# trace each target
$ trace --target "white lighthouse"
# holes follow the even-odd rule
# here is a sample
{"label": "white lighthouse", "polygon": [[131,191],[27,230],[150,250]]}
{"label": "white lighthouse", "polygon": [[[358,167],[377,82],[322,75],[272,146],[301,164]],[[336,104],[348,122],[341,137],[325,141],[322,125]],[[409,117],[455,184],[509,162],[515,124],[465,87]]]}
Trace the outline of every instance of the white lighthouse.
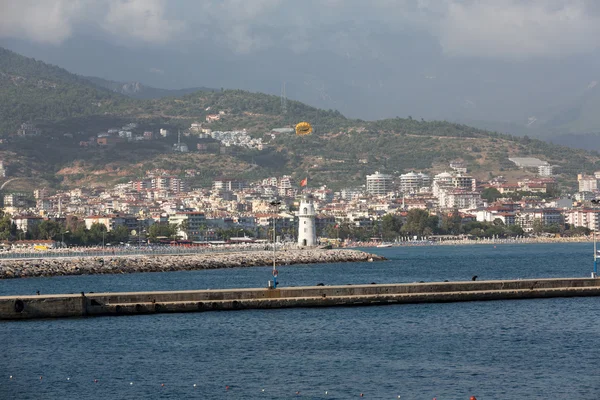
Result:
{"label": "white lighthouse", "polygon": [[301,199],[298,214],[299,225],[298,232],[298,245],[308,247],[317,245],[316,244],[315,210],[312,195],[304,195]]}

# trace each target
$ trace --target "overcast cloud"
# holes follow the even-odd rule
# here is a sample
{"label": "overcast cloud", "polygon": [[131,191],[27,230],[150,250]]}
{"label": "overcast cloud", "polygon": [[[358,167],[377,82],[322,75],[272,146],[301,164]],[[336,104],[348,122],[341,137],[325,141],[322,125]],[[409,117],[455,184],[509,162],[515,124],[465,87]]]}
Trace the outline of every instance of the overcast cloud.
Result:
{"label": "overcast cloud", "polygon": [[57,45],[77,33],[99,33],[118,43],[133,46],[137,44],[162,46],[199,37],[217,41],[234,52],[241,53],[285,46],[299,53],[332,41],[322,35],[327,32],[355,51],[365,51],[371,44],[360,39],[368,29],[384,29],[390,33],[406,30],[423,30],[436,38],[444,53],[449,55],[494,58],[552,57],[597,51],[600,22],[597,2],[589,0],[373,0],[368,2],[361,0],[209,0],[203,1],[181,0],[44,0],[0,0],[0,37],[25,38],[29,40]]}
{"label": "overcast cloud", "polygon": [[567,107],[586,92],[590,82],[600,81],[600,0],[142,0],[0,0],[0,44],[22,54],[61,66],[75,73],[120,81],[136,81],[162,88],[223,87],[279,94],[285,81],[288,97],[321,107],[337,109],[349,116],[369,119],[396,116],[406,116],[458,120],[465,122],[494,121],[521,123],[554,107]]}

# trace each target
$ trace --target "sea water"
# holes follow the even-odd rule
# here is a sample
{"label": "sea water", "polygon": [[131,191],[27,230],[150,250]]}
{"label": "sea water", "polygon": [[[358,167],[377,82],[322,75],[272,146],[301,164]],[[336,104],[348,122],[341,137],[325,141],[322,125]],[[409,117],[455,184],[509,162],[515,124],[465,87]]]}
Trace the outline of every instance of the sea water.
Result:
{"label": "sea water", "polygon": [[[600,297],[501,301],[332,308],[263,310],[0,322],[0,399],[146,399],[150,398],[247,399],[336,399],[359,398],[384,399],[467,399],[473,395],[479,399],[600,399]],[[511,279],[542,277],[588,277],[591,271],[593,250],[590,244],[540,244],[526,245],[431,246],[372,249],[390,260],[385,262],[280,266],[280,284],[286,286],[458,280]],[[47,293],[197,289],[266,286],[271,267],[258,267],[202,271],[20,279],[0,281],[0,295]]]}

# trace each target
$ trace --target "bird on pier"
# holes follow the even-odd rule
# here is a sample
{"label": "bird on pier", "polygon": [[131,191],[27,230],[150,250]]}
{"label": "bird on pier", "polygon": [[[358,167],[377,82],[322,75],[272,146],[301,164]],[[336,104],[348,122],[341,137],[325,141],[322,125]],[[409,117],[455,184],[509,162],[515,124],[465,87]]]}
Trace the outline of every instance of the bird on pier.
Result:
{"label": "bird on pier", "polygon": [[476,281],[478,277],[479,276],[475,275],[472,277],[472,281]]}

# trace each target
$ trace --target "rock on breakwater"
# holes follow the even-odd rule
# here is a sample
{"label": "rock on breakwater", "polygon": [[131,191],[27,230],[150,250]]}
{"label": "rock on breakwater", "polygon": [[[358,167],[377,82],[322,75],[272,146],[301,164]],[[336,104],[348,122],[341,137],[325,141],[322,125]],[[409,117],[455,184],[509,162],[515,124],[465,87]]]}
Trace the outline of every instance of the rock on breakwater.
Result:
{"label": "rock on breakwater", "polygon": [[[246,251],[244,252],[212,253],[202,253],[187,255],[147,255],[100,257],[54,258],[18,260],[2,260],[0,267],[0,279],[50,276],[150,272],[159,272],[227,268],[261,266],[273,265],[273,253],[269,251]],[[276,253],[276,265],[347,262],[382,261],[385,257],[356,250],[340,249],[325,250],[321,249],[282,250]]]}

